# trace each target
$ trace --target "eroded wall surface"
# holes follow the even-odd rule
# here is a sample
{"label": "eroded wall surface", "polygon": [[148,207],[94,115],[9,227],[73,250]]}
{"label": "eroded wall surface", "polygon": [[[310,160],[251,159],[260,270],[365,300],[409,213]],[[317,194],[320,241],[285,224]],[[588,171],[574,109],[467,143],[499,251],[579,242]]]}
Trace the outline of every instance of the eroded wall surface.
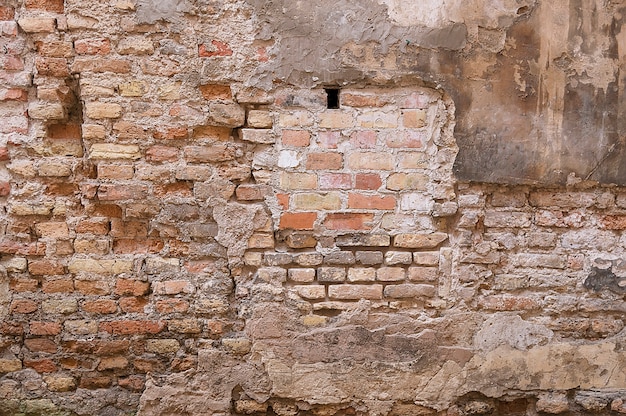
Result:
{"label": "eroded wall surface", "polygon": [[13,415],[535,415],[626,414],[624,327],[626,197],[621,160],[621,1],[342,1],[331,3],[274,1],[126,0],[96,3],[70,0],[8,0],[0,6],[0,320],[0,414]]}

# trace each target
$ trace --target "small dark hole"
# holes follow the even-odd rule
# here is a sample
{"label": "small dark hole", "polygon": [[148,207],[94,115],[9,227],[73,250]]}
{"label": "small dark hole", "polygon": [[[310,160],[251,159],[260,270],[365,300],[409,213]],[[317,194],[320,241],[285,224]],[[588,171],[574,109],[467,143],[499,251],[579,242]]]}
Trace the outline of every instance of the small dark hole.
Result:
{"label": "small dark hole", "polygon": [[520,7],[517,11],[517,14],[520,15],[525,14],[529,11],[529,7],[527,6],[522,6],[524,7]]}
{"label": "small dark hole", "polygon": [[339,91],[341,90],[337,89],[327,88],[325,90],[327,94],[327,108],[330,109],[338,109],[339,107]]}

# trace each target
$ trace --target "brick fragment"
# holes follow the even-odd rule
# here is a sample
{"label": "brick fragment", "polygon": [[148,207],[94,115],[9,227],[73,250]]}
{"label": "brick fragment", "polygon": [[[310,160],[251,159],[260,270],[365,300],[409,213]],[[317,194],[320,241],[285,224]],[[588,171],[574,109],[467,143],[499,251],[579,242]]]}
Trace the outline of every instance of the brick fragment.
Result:
{"label": "brick fragment", "polygon": [[229,45],[227,43],[217,40],[213,40],[208,44],[200,44],[198,48],[198,57],[206,57],[210,58],[232,56],[233,52]]}
{"label": "brick fragment", "polygon": [[162,321],[146,320],[143,321],[139,320],[118,320],[120,321],[99,322],[99,330],[110,333],[120,335],[154,334],[161,332],[166,328],[166,323]]}
{"label": "brick fragment", "polygon": [[297,285],[292,287],[293,292],[294,291],[301,297],[308,300],[317,300],[324,299],[326,296],[325,290],[325,286],[321,285]]}
{"label": "brick fragment", "polygon": [[32,17],[28,18],[24,17],[19,19],[18,23],[22,30],[27,33],[53,33],[56,29],[56,19],[52,18],[43,18]]}
{"label": "brick fragment", "polygon": [[348,300],[371,299],[382,299],[383,293],[383,286],[379,284],[364,285],[346,284],[334,285],[328,287],[330,300]]}
{"label": "brick fragment", "polygon": [[429,298],[435,296],[436,292],[435,287],[431,285],[425,284],[400,284],[396,285],[387,285],[384,290],[384,297],[405,299],[410,298],[420,298],[427,297]]}

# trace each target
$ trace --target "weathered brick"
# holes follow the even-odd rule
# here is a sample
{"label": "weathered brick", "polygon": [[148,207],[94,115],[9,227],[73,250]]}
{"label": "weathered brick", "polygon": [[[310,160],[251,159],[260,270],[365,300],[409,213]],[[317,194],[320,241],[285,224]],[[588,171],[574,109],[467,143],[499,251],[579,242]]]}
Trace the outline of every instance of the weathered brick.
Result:
{"label": "weathered brick", "polygon": [[92,38],[90,39],[81,39],[74,42],[74,47],[77,54],[85,55],[106,55],[110,53],[111,49],[110,40],[106,38]]}
{"label": "weathered brick", "polygon": [[190,282],[186,280],[175,280],[171,281],[153,282],[153,291],[155,294],[166,295],[185,294],[189,294],[194,293],[195,289],[194,285]]}
{"label": "weathered brick", "polygon": [[74,287],[72,279],[68,278],[61,278],[57,279],[47,279],[42,282],[42,293],[70,293],[74,291]]}
{"label": "weathered brick", "polygon": [[343,156],[341,153],[331,152],[327,152],[325,153],[310,153],[307,155],[306,168],[314,170],[333,170],[342,169],[343,165]]}
{"label": "weathered brick", "polygon": [[346,277],[346,271],[344,268],[334,267],[321,267],[317,269],[317,278],[319,282],[332,283],[341,282],[345,281]]}
{"label": "weathered brick", "polygon": [[136,200],[143,200],[147,195],[147,186],[138,184],[126,185],[121,185],[105,184],[98,187],[97,196],[100,201]]}
{"label": "weathered brick", "polygon": [[121,310],[126,313],[145,313],[145,308],[148,303],[147,299],[142,297],[121,297],[118,302]]}
{"label": "weathered brick", "polygon": [[592,206],[596,201],[596,197],[593,193],[579,192],[560,192],[538,191],[536,192],[531,192],[529,198],[530,205],[537,207],[553,207],[562,209],[567,208],[586,208]]}
{"label": "weathered brick", "polygon": [[257,129],[245,128],[239,130],[239,136],[241,140],[253,143],[266,144],[271,144],[275,143],[276,139],[274,134],[272,130],[266,129]]}
{"label": "weathered brick", "polygon": [[87,313],[100,314],[111,314],[117,312],[117,304],[114,300],[110,299],[99,299],[92,301],[86,301],[82,303],[81,309]]}
{"label": "weathered brick", "polygon": [[146,341],[146,351],[159,354],[169,354],[176,353],[180,349],[180,345],[178,340],[174,339],[150,339]]}
{"label": "weathered brick", "polygon": [[401,111],[402,115],[402,123],[405,128],[423,128],[426,124],[427,112],[422,109],[405,109]]}
{"label": "weathered brick", "polygon": [[408,267],[408,277],[410,281],[436,281],[438,278],[439,272],[438,268],[434,267]]}
{"label": "weathered brick", "polygon": [[254,128],[261,128],[265,129],[273,127],[273,122],[271,114],[269,111],[261,110],[249,110],[247,117],[247,126]]}
{"label": "weathered brick", "polygon": [[330,265],[351,265],[355,263],[355,257],[353,253],[349,251],[337,251],[324,255],[324,263]]}
{"label": "weathered brick", "polygon": [[511,211],[486,211],[484,217],[484,225],[487,227],[509,227],[526,228],[531,225],[532,217],[530,213]]}
{"label": "weathered brick", "polygon": [[281,188],[286,190],[311,189],[317,189],[317,175],[308,173],[292,173],[282,172],[280,178],[280,184]]}
{"label": "weathered brick", "polygon": [[124,368],[128,367],[129,363],[128,359],[122,356],[114,356],[110,357],[105,357],[101,358],[97,368],[99,371],[114,370],[124,369]]}
{"label": "weathered brick", "polygon": [[495,295],[491,296],[487,296],[479,300],[479,306],[483,309],[499,311],[536,310],[541,308],[541,304],[535,299],[529,297],[505,295]]}
{"label": "weathered brick", "polygon": [[46,120],[62,120],[66,118],[66,114],[65,109],[62,104],[58,103],[38,102],[34,102],[29,104],[28,111],[28,116],[33,119]]}
{"label": "weathered brick", "polygon": [[357,118],[357,123],[360,127],[365,128],[388,129],[395,129],[398,125],[399,114],[393,110],[392,112],[377,110],[364,110]]}
{"label": "weathered brick", "polygon": [[76,312],[78,309],[77,301],[74,299],[50,299],[42,301],[42,311],[46,314],[70,314]]}
{"label": "weathered brick", "polygon": [[5,21],[14,20],[15,10],[14,8],[7,5],[2,5],[4,6],[0,6],[0,21]]}
{"label": "weathered brick", "polygon": [[376,269],[374,268],[352,267],[348,269],[347,281],[352,282],[372,282],[376,280]]}
{"label": "weathered brick", "polygon": [[121,117],[123,113],[123,108],[121,105],[114,103],[90,102],[85,103],[85,113],[89,118],[96,119],[113,119]]}
{"label": "weathered brick", "polygon": [[382,267],[377,270],[376,277],[378,281],[392,282],[397,281],[403,281],[406,277],[406,272],[404,268],[400,267]]}
{"label": "weathered brick", "polygon": [[406,299],[407,298],[416,298],[431,297],[435,296],[436,292],[435,287],[431,285],[423,284],[400,284],[396,285],[387,285],[384,290],[384,296],[386,297]]}
{"label": "weathered brick", "polygon": [[53,375],[51,376],[44,376],[43,379],[45,383],[48,390],[56,392],[66,392],[75,390],[77,385],[74,377]]}
{"label": "weathered brick", "polygon": [[318,174],[319,184],[319,189],[350,189],[352,186],[352,178],[350,174],[344,173],[331,173],[323,172]]}
{"label": "weathered brick", "polygon": [[325,194],[307,193],[301,193],[295,194],[292,198],[294,208],[298,210],[336,210],[341,208],[341,201],[339,194],[330,192]]}
{"label": "weathered brick", "polygon": [[107,275],[133,272],[133,260],[111,259],[103,259],[99,260],[93,259],[77,259],[72,259],[68,265],[69,272],[73,274],[84,273],[102,274]]}
{"label": "weathered brick", "polygon": [[211,58],[216,57],[223,57],[230,56],[234,53],[227,43],[217,40],[212,40],[210,44],[200,44],[198,48],[198,57],[207,57]]}
{"label": "weathered brick", "polygon": [[154,51],[154,46],[151,40],[147,38],[143,37],[128,37],[120,40],[117,45],[117,50],[119,54],[124,55],[151,55]]}
{"label": "weathered brick", "polygon": [[217,144],[212,146],[188,146],[183,149],[185,160],[192,163],[203,163],[222,162],[232,160],[235,158],[237,152],[237,148],[233,146],[225,144]]}
{"label": "weathered brick", "polygon": [[146,83],[142,81],[133,80],[128,82],[119,84],[118,87],[119,94],[124,97],[140,97],[147,93],[148,87]]}
{"label": "weathered brick", "polygon": [[8,373],[18,371],[22,369],[22,361],[16,358],[0,358],[0,374]]}
{"label": "weathered brick", "polygon": [[514,259],[515,264],[521,267],[531,267],[533,268],[542,267],[560,269],[564,269],[567,265],[567,259],[565,256],[556,254],[546,254],[524,253],[520,253],[515,256]]}
{"label": "weathered brick", "polygon": [[439,252],[414,252],[413,255],[413,260],[415,264],[423,266],[435,266],[439,264],[439,256],[440,256]]}
{"label": "weathered brick", "polygon": [[155,305],[158,313],[166,314],[171,313],[184,313],[188,311],[190,307],[190,305],[188,301],[181,299],[165,299],[157,301]]}
{"label": "weathered brick", "polygon": [[279,225],[279,229],[312,230],[315,222],[317,219],[317,214],[313,212],[302,212],[298,213],[285,213],[281,214]]}
{"label": "weathered brick", "polygon": [[23,17],[18,20],[18,23],[22,30],[27,33],[53,33],[56,29],[56,19],[52,18],[40,17]]}
{"label": "weathered brick", "polygon": [[107,72],[122,74],[130,73],[131,69],[130,62],[125,60],[117,59],[98,58],[86,57],[77,57],[71,66],[72,72],[77,73],[91,72],[100,73],[109,73]]}
{"label": "weathered brick", "polygon": [[386,184],[386,188],[390,190],[398,191],[405,190],[425,190],[429,180],[428,176],[418,173],[392,173],[387,179]]}
{"label": "weathered brick", "polygon": [[328,288],[330,300],[348,300],[371,299],[382,299],[383,293],[383,286],[379,284],[362,285],[348,284],[343,284],[339,285],[332,285]]}
{"label": "weathered brick", "polygon": [[115,294],[120,295],[124,295],[141,296],[149,293],[150,283],[133,279],[127,279],[121,278],[117,279],[115,287]]}
{"label": "weathered brick", "polygon": [[167,325],[169,331],[185,334],[199,334],[202,330],[202,326],[200,321],[196,319],[179,319],[175,320],[170,320]]}
{"label": "weathered brick", "polygon": [[326,111],[319,114],[319,126],[322,128],[338,128],[340,129],[354,127],[355,123],[355,119],[352,112],[346,112],[335,110],[329,110],[331,111]]}
{"label": "weathered brick", "polygon": [[14,299],[11,303],[10,308],[11,312],[21,314],[27,314],[35,312],[38,308],[38,304],[32,300],[28,299]]}
{"label": "weathered brick", "polygon": [[386,135],[385,142],[389,148],[423,149],[424,148],[432,133],[420,130],[390,130],[390,133]]}
{"label": "weathered brick", "polygon": [[35,228],[38,235],[43,238],[65,238],[69,237],[69,231],[67,223],[63,222],[41,222],[43,223],[36,224]]}
{"label": "weathered brick", "polygon": [[204,85],[200,85],[199,89],[203,97],[208,100],[216,100],[220,99],[223,100],[228,100],[232,99],[232,93],[229,85],[209,84]]}
{"label": "weathered brick", "polygon": [[337,246],[342,247],[362,247],[366,246],[373,247],[385,247],[390,245],[390,236],[386,234],[346,234],[337,237],[336,242]]}
{"label": "weathered brick", "polygon": [[59,275],[64,273],[64,269],[63,265],[57,262],[48,260],[34,260],[29,262],[28,267],[28,271],[33,275]]}
{"label": "weathered brick", "polygon": [[321,285],[296,285],[291,288],[300,296],[305,299],[311,300],[315,300],[324,299],[326,296],[325,290],[325,286]]}
{"label": "weathered brick", "polygon": [[166,327],[166,323],[162,321],[146,320],[117,320],[119,321],[99,322],[99,330],[110,333],[120,335],[152,334],[161,333]]}
{"label": "weathered brick", "polygon": [[385,264],[389,266],[398,265],[400,264],[405,265],[411,264],[413,260],[413,254],[410,252],[406,252],[390,251],[385,254]]}
{"label": "weathered brick", "polygon": [[288,274],[289,280],[300,283],[309,283],[314,281],[316,273],[315,269],[305,268],[303,269],[289,269]]}

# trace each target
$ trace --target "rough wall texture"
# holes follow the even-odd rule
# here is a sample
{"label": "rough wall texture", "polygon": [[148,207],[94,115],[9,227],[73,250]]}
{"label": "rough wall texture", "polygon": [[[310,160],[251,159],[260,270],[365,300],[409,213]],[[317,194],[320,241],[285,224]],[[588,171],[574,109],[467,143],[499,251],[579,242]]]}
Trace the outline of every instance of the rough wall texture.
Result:
{"label": "rough wall texture", "polygon": [[343,1],[335,2],[160,0],[89,2],[74,0],[6,0],[0,6],[0,237],[0,415],[11,415],[449,415],[625,414],[626,408],[624,297],[626,290],[626,204],[621,139],[622,1],[589,1]]}

